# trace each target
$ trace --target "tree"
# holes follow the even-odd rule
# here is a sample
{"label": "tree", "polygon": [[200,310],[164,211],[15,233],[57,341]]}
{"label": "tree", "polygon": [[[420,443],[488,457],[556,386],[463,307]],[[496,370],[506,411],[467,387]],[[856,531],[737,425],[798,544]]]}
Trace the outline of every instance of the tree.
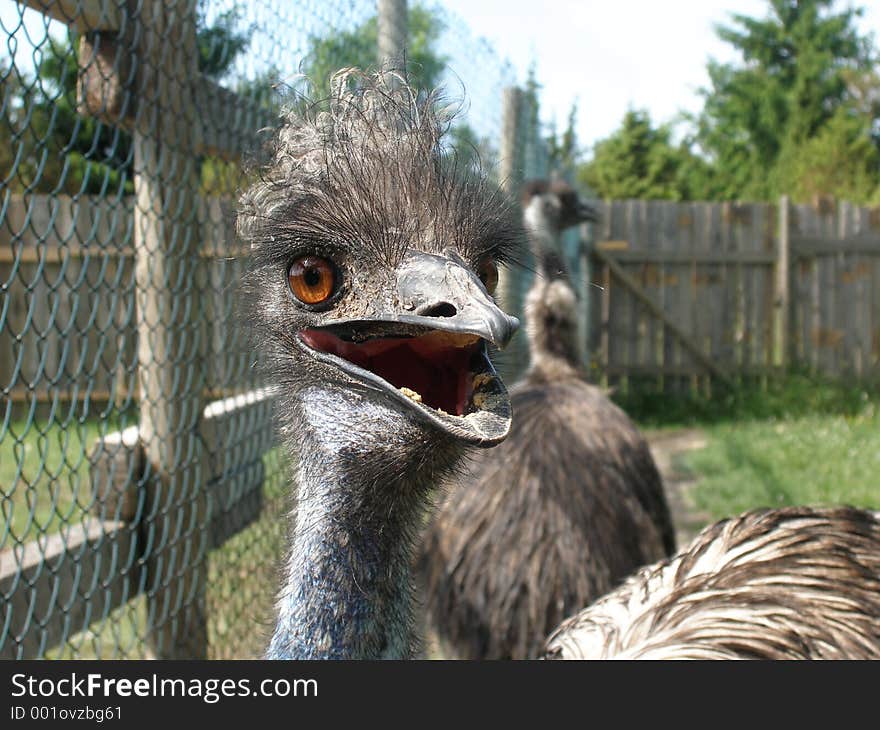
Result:
{"label": "tree", "polygon": [[197,23],[196,39],[199,55],[198,65],[202,74],[216,80],[222,77],[228,72],[235,61],[249,46],[252,33],[251,28],[243,31],[238,29],[241,19],[241,12],[238,4],[218,15],[212,24],[208,24],[206,13],[206,0],[202,0],[197,9]]}
{"label": "tree", "polygon": [[783,148],[777,168],[777,187],[787,191],[795,201],[808,201],[821,196],[830,195],[840,199],[862,204],[880,202],[880,151],[872,135],[870,120],[841,107],[818,133],[796,148]]}
{"label": "tree", "polygon": [[853,24],[861,9],[831,10],[835,0],[768,0],[770,14],[762,20],[734,13],[731,25],[716,27],[719,36],[739,51],[743,62],[736,64],[709,63],[710,87],[701,91],[706,102],[699,118],[696,139],[718,174],[719,193],[722,198],[768,199],[788,190],[784,186],[793,184],[793,169],[781,169],[779,165],[790,166],[796,161],[799,150],[823,133],[823,129],[850,101],[849,75],[868,73],[876,59],[871,40],[859,36]]}
{"label": "tree", "polygon": [[[334,32],[328,35],[310,37],[303,72],[311,87],[307,95],[312,99],[325,100],[329,94],[329,81],[333,73],[342,68],[353,67],[367,69],[377,66],[378,36],[378,19],[374,16],[352,30]],[[408,37],[406,56],[407,71],[411,83],[425,90],[436,88],[440,82],[449,57],[436,51],[436,43],[447,26],[438,11],[414,4],[407,13]],[[497,156],[497,151],[488,139],[479,137],[470,125],[458,122],[450,129],[447,151],[456,158],[456,164],[463,168],[478,168]]]}
{"label": "tree", "polygon": [[565,175],[573,174],[581,156],[577,143],[576,129],[577,117],[577,101],[574,101],[570,109],[566,128],[558,139],[554,121],[548,140],[549,152],[549,164],[552,169],[561,171]]}
{"label": "tree", "polygon": [[647,110],[630,110],[625,114],[621,127],[611,135],[595,144],[593,158],[578,168],[578,182],[591,187],[600,197],[615,198],[670,199],[677,200],[689,198],[691,193],[685,174],[697,168],[698,162],[685,147],[676,147],[671,142],[671,131],[667,124],[654,128]]}
{"label": "tree", "polygon": [[[9,97],[4,106],[10,110],[18,110],[13,117],[7,115],[0,119],[0,145],[15,153],[0,156],[0,171],[10,190],[34,192],[81,194],[130,194],[133,190],[133,154],[131,138],[124,130],[78,114],[76,110],[76,84],[79,71],[77,58],[78,36],[72,29],[64,42],[47,35],[33,78],[22,78],[9,72],[4,75],[4,98]],[[238,55],[246,49],[250,41],[250,30],[236,31],[240,16],[237,6],[221,14],[208,26],[204,10],[204,3],[200,3],[197,16],[197,41],[200,71],[211,78],[218,79],[228,72]]]}
{"label": "tree", "polygon": [[[339,31],[323,36],[310,36],[309,49],[306,55],[305,74],[312,86],[311,96],[321,99],[329,95],[329,80],[332,74],[341,68],[354,66],[363,69],[375,67],[377,63],[378,35],[378,19],[375,15],[351,31]],[[434,46],[445,28],[445,24],[437,12],[416,4],[410,8],[407,14],[408,23],[407,68],[413,83],[425,89],[436,88],[449,57],[437,53]]]}

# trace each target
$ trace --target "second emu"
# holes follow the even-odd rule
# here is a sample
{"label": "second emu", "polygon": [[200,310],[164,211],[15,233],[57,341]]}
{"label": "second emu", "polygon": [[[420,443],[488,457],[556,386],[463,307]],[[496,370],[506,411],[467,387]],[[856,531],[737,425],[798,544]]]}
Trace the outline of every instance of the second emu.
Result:
{"label": "second emu", "polygon": [[577,299],[566,269],[560,241],[562,230],[596,216],[565,182],[536,180],[524,187],[523,212],[536,264],[536,277],[525,304],[531,363],[525,378],[511,389],[513,423],[509,439],[494,449],[477,455],[468,474],[453,487],[426,533],[420,568],[425,585],[428,632],[437,636],[444,656],[473,659],[532,658],[540,654],[547,636],[563,619],[602,596],[639,567],[672,554],[675,548],[674,532],[662,482],[645,440],[624,412],[585,379],[577,341]]}

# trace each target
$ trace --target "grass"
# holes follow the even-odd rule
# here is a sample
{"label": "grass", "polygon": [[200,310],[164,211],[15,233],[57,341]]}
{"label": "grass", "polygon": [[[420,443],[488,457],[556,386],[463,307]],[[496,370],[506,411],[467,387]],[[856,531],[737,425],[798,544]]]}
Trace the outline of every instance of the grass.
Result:
{"label": "grass", "polygon": [[631,389],[614,397],[644,427],[661,429],[684,426],[700,428],[707,437],[707,447],[681,455],[678,463],[693,474],[697,482],[691,493],[696,507],[719,519],[752,508],[802,504],[819,505],[843,504],[880,509],[880,386],[872,384],[830,380],[795,371],[786,378],[770,382],[764,387],[757,383],[745,384],[735,391],[719,392],[710,397],[688,395],[679,397]]}
{"label": "grass", "polygon": [[14,543],[30,540],[41,534],[56,532],[63,524],[79,522],[92,505],[89,475],[88,451],[101,435],[124,428],[137,422],[131,415],[114,411],[108,419],[87,418],[56,421],[22,419],[11,421],[6,428],[0,425],[0,550]]}
{"label": "grass", "polygon": [[683,455],[682,463],[699,478],[692,494],[697,506],[718,518],[761,506],[850,504],[855,506],[880,508],[880,408],[872,404],[857,415],[812,415],[784,420],[715,425],[706,429],[708,444],[704,449]]}
{"label": "grass", "polygon": [[[63,524],[80,523],[93,507],[87,454],[99,436],[136,423],[132,416],[115,412],[106,421],[93,418],[67,421],[17,419],[0,428],[0,551],[58,530]],[[263,486],[262,516],[207,555],[206,614],[208,618],[209,656],[213,658],[239,658],[256,656],[263,647],[277,578],[277,558],[282,554],[285,521],[281,518],[286,508],[286,487],[279,449],[268,451],[263,457],[267,478]],[[69,636],[62,645],[46,649],[47,658],[143,658],[151,653],[147,644],[149,620],[148,601],[141,594],[102,617],[98,614],[87,629]],[[101,600],[99,593],[92,608],[100,612]]]}

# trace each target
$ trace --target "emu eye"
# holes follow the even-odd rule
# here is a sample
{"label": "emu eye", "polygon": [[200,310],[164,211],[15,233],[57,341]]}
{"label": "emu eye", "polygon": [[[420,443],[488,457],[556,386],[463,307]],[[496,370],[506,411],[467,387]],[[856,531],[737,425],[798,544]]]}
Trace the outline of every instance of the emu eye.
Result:
{"label": "emu eye", "polygon": [[292,263],[288,271],[288,283],[291,291],[297,299],[306,304],[313,305],[325,302],[336,291],[338,275],[337,269],[333,263],[327,259],[315,256],[305,256],[297,259]]}
{"label": "emu eye", "polygon": [[478,276],[490,295],[494,295],[498,282],[499,276],[498,269],[494,261],[491,257],[487,256],[480,261],[477,271]]}

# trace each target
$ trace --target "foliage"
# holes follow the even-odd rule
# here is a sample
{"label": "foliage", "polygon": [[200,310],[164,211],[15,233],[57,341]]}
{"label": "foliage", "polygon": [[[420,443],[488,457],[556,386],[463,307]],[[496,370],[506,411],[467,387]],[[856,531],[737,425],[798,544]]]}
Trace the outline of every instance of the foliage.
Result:
{"label": "foliage", "polygon": [[687,164],[696,167],[698,163],[685,147],[675,147],[671,141],[671,131],[668,125],[654,127],[647,110],[630,110],[625,115],[620,129],[595,145],[593,159],[578,168],[578,181],[594,189],[599,197],[614,198],[669,199],[678,200],[688,197],[689,191],[687,181],[683,175]]}
{"label": "foliage", "polygon": [[[329,91],[329,81],[333,73],[344,67],[373,68],[377,63],[378,31],[378,18],[374,16],[352,30],[337,31],[323,36],[311,36],[304,69],[306,77],[312,85],[311,96],[319,99],[328,97]],[[431,89],[438,85],[448,57],[437,53],[434,46],[445,28],[445,23],[437,12],[420,5],[414,5],[407,11],[408,37],[406,63],[411,82],[424,89]]]}
{"label": "foliage", "polygon": [[555,122],[551,128],[551,132],[548,138],[549,154],[549,164],[551,169],[560,170],[569,174],[574,173],[581,156],[581,152],[577,144],[576,130],[578,106],[575,100],[570,109],[565,130],[558,137]]}
{"label": "foliage", "polygon": [[205,13],[206,7],[203,1],[197,8],[197,45],[199,52],[199,70],[206,76],[213,79],[219,79],[229,71],[235,61],[249,46],[252,33],[251,29],[244,31],[237,30],[241,20],[241,11],[237,5],[218,15],[209,26]]}
{"label": "foliage", "polygon": [[[109,195],[133,192],[133,150],[131,137],[126,131],[76,113],[76,86],[79,71],[77,57],[78,35],[71,30],[65,40],[46,36],[33,77],[22,77],[17,70],[6,68],[3,74],[3,113],[0,117],[0,173],[11,191],[26,192]],[[196,32],[200,71],[211,78],[218,79],[228,72],[238,55],[246,49],[250,41],[250,31],[236,31],[240,13],[236,7],[221,14],[208,26],[204,11],[204,3],[199,3]]]}
{"label": "foliage", "polygon": [[578,110],[577,99],[570,108],[565,129],[560,135],[555,120],[551,123],[549,133],[544,136],[540,119],[540,91],[542,86],[537,80],[536,66],[533,62],[529,68],[527,78],[523,92],[523,104],[526,115],[523,125],[524,155],[534,155],[539,165],[545,158],[550,176],[559,177],[573,182],[583,153],[577,142],[576,130]]}
{"label": "foliage", "polygon": [[493,161],[497,159],[498,153],[496,148],[488,138],[478,136],[471,126],[465,123],[458,123],[451,127],[448,138],[448,152],[455,157],[455,163],[460,169],[481,170],[487,170]]}
{"label": "foliage", "polygon": [[[876,155],[878,139],[858,130],[870,129],[876,118],[859,109],[854,89],[870,72],[876,56],[870,37],[859,37],[854,25],[861,9],[831,10],[835,0],[768,0],[770,15],[762,20],[735,13],[730,25],[717,27],[718,36],[738,50],[743,62],[733,64],[709,63],[710,86],[702,91],[705,105],[697,120],[696,140],[716,171],[719,198],[768,200],[788,191],[798,198],[812,193],[833,194],[839,191],[865,200],[878,180],[875,172],[873,184],[863,178],[856,159],[865,150],[864,143],[873,144]],[[830,148],[843,157],[847,173],[830,176],[799,159],[805,148],[813,157]],[[851,174],[855,177],[842,183],[842,174]]]}
{"label": "foliage", "polygon": [[731,63],[708,62],[709,85],[702,90],[703,110],[697,115],[681,115],[691,129],[680,144],[672,144],[669,124],[653,127],[646,111],[628,111],[620,128],[595,146],[593,158],[579,168],[578,177],[605,197],[663,198],[677,200],[776,200],[780,194],[789,194],[795,202],[808,202],[817,196],[829,195],[860,203],[880,203],[880,78],[875,68],[878,59],[872,37],[861,37],[854,26],[861,9],[834,10],[835,0],[767,0],[768,15],[761,19],[733,13],[729,24],[716,27],[719,37],[737,51],[741,60]]}
{"label": "foliage", "polygon": [[840,108],[818,133],[797,146],[788,144],[783,147],[776,170],[775,182],[778,189],[788,192],[795,200],[804,201],[827,195],[843,200],[864,204],[877,201],[880,187],[880,147],[872,140],[870,120]]}
{"label": "foliage", "polygon": [[799,418],[817,414],[851,416],[858,414],[871,402],[880,402],[880,382],[864,383],[842,379],[831,379],[800,368],[792,368],[788,373],[771,379],[764,383],[753,379],[745,380],[734,389],[714,388],[710,395],[690,393],[672,393],[658,391],[654,382],[632,380],[626,389],[617,389],[611,397],[643,426],[659,427],[705,425],[747,421],[772,421]]}
{"label": "foliage", "polygon": [[[319,101],[329,96],[329,81],[333,74],[341,68],[354,67],[364,69],[376,67],[377,61],[378,33],[378,17],[374,16],[352,30],[338,31],[327,35],[310,37],[303,74],[312,86],[309,96]],[[424,90],[435,89],[439,84],[449,57],[437,52],[436,43],[447,26],[438,11],[419,5],[410,6],[407,14],[408,34],[406,66],[410,82]],[[473,128],[464,123],[457,123],[451,128],[449,136],[449,153],[455,156],[457,164],[463,168],[479,168],[496,157],[497,152],[488,139],[478,137]]]}

